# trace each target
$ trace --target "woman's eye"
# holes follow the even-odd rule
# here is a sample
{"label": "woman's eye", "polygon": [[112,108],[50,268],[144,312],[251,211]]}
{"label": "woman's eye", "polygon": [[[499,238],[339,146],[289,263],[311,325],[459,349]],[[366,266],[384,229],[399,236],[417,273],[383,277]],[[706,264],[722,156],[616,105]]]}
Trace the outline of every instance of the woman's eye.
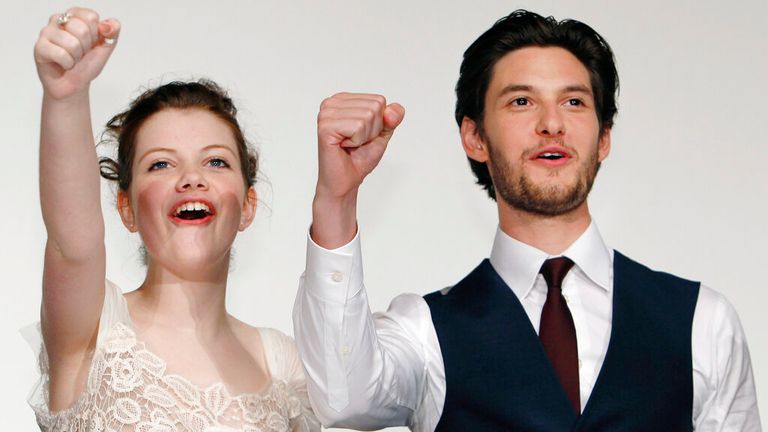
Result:
{"label": "woman's eye", "polygon": [[167,168],[169,164],[168,163],[167,161],[157,161],[159,162],[155,162],[150,166],[149,171],[153,171],[161,169]]}
{"label": "woman's eye", "polygon": [[210,166],[220,168],[224,168],[229,167],[229,165],[225,160],[218,158],[214,158],[208,161]]}

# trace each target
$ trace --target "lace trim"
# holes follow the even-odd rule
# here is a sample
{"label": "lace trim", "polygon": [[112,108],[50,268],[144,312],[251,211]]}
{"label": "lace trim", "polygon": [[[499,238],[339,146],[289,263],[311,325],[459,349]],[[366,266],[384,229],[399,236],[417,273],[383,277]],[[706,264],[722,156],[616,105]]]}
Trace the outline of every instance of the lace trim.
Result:
{"label": "lace trim", "polygon": [[116,323],[94,355],[85,391],[70,408],[52,414],[48,409],[48,363],[45,351],[41,352],[40,364],[44,382],[41,394],[45,399],[32,404],[42,431],[147,432],[193,432],[237,430],[252,432],[261,431],[282,432],[291,430],[291,421],[302,414],[301,399],[285,381],[273,379],[272,383],[265,391],[231,396],[221,382],[202,389],[196,386],[182,376],[166,373],[166,363],[147,349],[145,344],[137,338],[133,330],[121,323]]}

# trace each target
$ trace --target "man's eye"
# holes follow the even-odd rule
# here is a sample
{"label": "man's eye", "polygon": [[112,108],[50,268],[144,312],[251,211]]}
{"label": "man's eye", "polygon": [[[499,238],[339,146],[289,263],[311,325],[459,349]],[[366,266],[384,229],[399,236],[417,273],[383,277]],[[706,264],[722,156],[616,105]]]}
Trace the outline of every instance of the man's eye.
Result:
{"label": "man's eye", "polygon": [[167,168],[169,164],[168,163],[167,161],[157,161],[159,162],[155,162],[150,166],[149,171],[153,171],[161,169]]}
{"label": "man's eye", "polygon": [[218,168],[225,168],[230,166],[225,160],[218,158],[214,158],[208,161],[210,166]]}
{"label": "man's eye", "polygon": [[577,98],[571,98],[573,99],[569,99],[567,103],[571,106],[583,106],[583,101]]}
{"label": "man's eye", "polygon": [[528,105],[529,102],[527,98],[523,97],[519,97],[512,100],[511,103],[514,106],[524,106]]}

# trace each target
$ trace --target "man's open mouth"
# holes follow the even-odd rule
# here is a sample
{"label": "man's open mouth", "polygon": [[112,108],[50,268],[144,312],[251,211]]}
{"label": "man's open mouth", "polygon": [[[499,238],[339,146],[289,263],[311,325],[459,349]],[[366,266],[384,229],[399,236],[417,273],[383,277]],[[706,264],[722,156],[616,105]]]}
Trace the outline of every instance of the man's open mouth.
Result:
{"label": "man's open mouth", "polygon": [[538,159],[555,160],[561,159],[567,156],[565,155],[567,154],[560,152],[546,152],[539,154],[537,157]]}

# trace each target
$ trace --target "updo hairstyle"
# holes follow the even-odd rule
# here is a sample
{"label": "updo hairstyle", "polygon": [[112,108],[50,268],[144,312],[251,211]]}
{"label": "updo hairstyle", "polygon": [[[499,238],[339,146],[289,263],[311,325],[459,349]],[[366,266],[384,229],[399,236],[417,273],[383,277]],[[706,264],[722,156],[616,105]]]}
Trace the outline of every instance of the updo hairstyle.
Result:
{"label": "updo hairstyle", "polygon": [[242,174],[245,184],[249,187],[255,185],[258,168],[258,154],[249,147],[236,117],[237,110],[227,92],[213,81],[205,79],[188,82],[175,81],[146,91],[133,101],[127,110],[116,115],[108,121],[101,142],[117,142],[117,160],[107,157],[100,157],[99,162],[101,177],[111,181],[116,181],[120,190],[127,191],[132,181],[132,166],[135,154],[135,139],[143,123],[154,114],[166,109],[200,109],[215,115],[226,123],[230,128],[237,144]]}

